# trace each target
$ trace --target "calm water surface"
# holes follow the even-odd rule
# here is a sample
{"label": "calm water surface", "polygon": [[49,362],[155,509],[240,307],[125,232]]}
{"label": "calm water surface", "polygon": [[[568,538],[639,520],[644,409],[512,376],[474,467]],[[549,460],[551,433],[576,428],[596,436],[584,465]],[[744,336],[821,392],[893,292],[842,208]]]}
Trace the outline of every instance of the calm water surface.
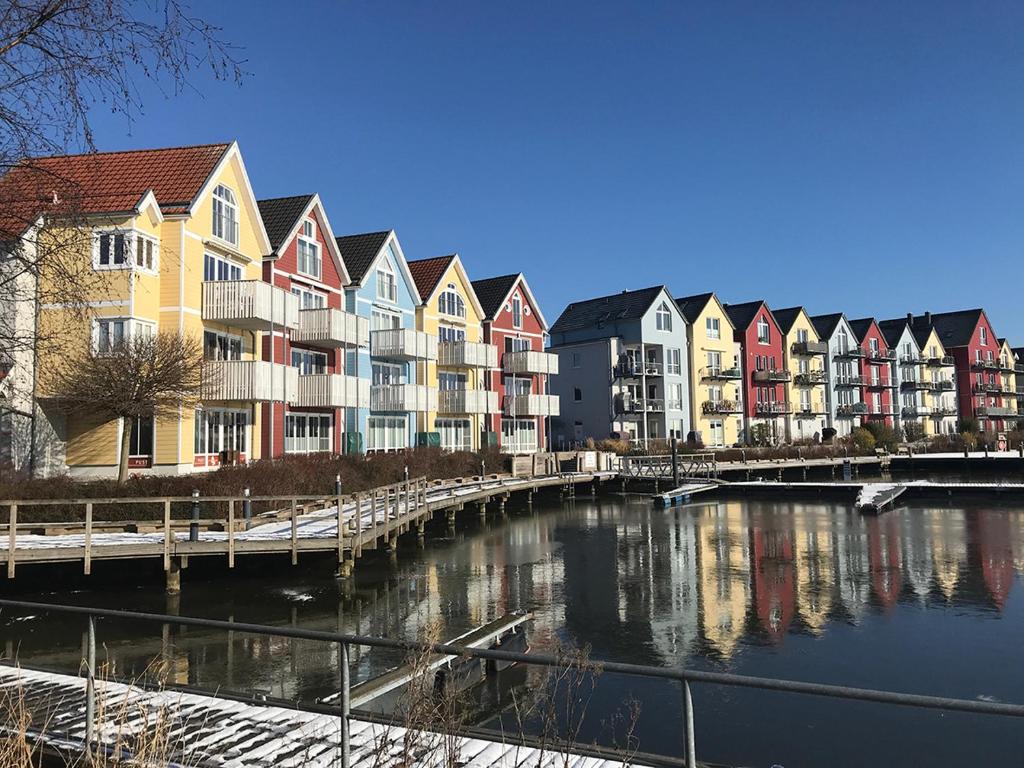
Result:
{"label": "calm water surface", "polygon": [[[381,556],[360,563],[356,587],[347,593],[333,578],[328,562],[312,561],[294,570],[251,561],[249,575],[189,574],[179,602],[168,603],[159,580],[128,590],[111,586],[28,594],[27,598],[306,627],[417,639],[432,626],[446,640],[515,609],[535,613],[530,635],[536,651],[567,643],[591,646],[591,657],[971,698],[1024,703],[1024,508],[906,507],[877,518],[862,518],[846,505],[729,500],[659,511],[644,498],[612,496],[537,506],[533,516],[520,507],[483,525],[469,515],[452,538],[440,527],[422,550],[403,546],[396,565]],[[717,763],[758,766],[1024,765],[1024,723],[1009,719],[935,713],[766,692],[695,686],[698,756]],[[309,700],[337,688],[336,650],[324,645],[193,630],[162,635],[158,627],[103,621],[99,629],[104,654],[123,676],[139,675],[160,653],[170,657],[175,682]],[[588,739],[612,740],[607,721],[632,696],[642,703],[636,735],[644,751],[680,754],[681,705],[677,685],[605,675],[597,683],[583,735]],[[75,671],[80,657],[82,622],[77,619],[0,615],[0,641],[26,664]],[[354,660],[358,680],[397,664],[395,654],[365,651]],[[508,678],[530,688],[528,673]]]}

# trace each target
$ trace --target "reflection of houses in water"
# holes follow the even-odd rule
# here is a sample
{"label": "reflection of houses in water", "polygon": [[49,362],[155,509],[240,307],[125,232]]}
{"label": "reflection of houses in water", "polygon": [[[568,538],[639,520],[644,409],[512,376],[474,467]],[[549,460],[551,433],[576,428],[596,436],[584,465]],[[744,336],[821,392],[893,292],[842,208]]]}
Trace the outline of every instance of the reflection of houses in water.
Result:
{"label": "reflection of houses in water", "polygon": [[833,514],[834,526],[833,544],[835,553],[834,564],[835,581],[838,586],[839,601],[851,619],[855,622],[859,621],[865,610],[870,594],[868,571],[867,543],[864,519],[850,508],[837,506],[830,508]]}
{"label": "reflection of houses in water", "polygon": [[739,502],[722,502],[714,505],[708,505],[698,520],[698,561],[702,630],[703,638],[714,651],[727,658],[732,655],[745,630],[745,619],[751,596],[749,527],[744,504]]}
{"label": "reflection of houses in water", "polygon": [[834,552],[833,545],[834,517],[828,510],[823,514],[819,506],[794,505],[794,558],[796,573],[796,609],[804,625],[814,634],[821,634],[828,622],[833,605],[834,571]]}
{"label": "reflection of houses in water", "polygon": [[933,538],[928,530],[929,518],[915,510],[900,515],[900,520],[903,530],[901,537],[902,553],[906,579],[919,602],[926,603],[931,591],[934,565]]}
{"label": "reflection of houses in water", "polygon": [[866,522],[868,551],[868,561],[872,591],[876,602],[886,610],[891,609],[899,599],[903,581],[902,566],[902,554],[900,546],[899,520],[897,515],[885,514],[865,518]]}
{"label": "reflection of houses in water", "polygon": [[778,524],[789,519],[789,515],[767,512],[768,520],[762,523],[765,512],[760,512],[752,522],[750,530],[754,604],[760,627],[773,642],[779,642],[788,630],[794,617],[796,596],[794,570],[795,552],[792,529]]}
{"label": "reflection of houses in water", "polygon": [[968,519],[969,544],[968,557],[972,565],[971,572],[980,575],[985,591],[997,610],[1003,611],[1014,577],[1014,563],[1011,526],[1009,516],[1004,512],[980,511],[971,515]]}
{"label": "reflection of houses in water", "polygon": [[933,575],[935,587],[947,600],[951,600],[961,575],[961,568],[967,561],[967,535],[965,511],[957,509],[931,508],[916,513],[927,520],[927,527],[926,537],[930,542]]}

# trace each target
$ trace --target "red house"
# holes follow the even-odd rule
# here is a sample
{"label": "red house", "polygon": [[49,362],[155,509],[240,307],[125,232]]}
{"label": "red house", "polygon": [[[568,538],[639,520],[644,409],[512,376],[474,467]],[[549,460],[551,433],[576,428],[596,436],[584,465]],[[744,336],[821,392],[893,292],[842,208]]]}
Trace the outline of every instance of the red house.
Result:
{"label": "red house", "polygon": [[483,341],[497,346],[499,354],[499,368],[487,373],[487,388],[499,393],[502,413],[488,416],[488,430],[495,434],[503,451],[509,453],[531,453],[546,449],[549,417],[559,415],[558,397],[548,394],[548,378],[558,373],[558,356],[543,351],[548,325],[523,275],[518,273],[475,281],[472,285],[483,310]]}
{"label": "red house", "polygon": [[914,318],[914,327],[934,328],[947,353],[953,357],[955,364],[958,407],[960,418],[977,418],[982,430],[997,431],[1007,428],[1011,424],[1005,419],[1014,417],[1015,411],[1011,409],[1008,394],[1004,400],[1003,391],[1009,389],[1009,381],[1000,365],[1000,347],[998,338],[982,308],[936,314],[926,313]]}
{"label": "red house", "polygon": [[896,378],[892,373],[896,358],[896,351],[889,348],[884,336],[874,319],[870,318],[849,321],[864,356],[861,360],[861,375],[864,381],[861,400],[867,405],[868,410],[864,417],[865,421],[871,420],[880,421],[890,427],[894,427],[894,402]]}
{"label": "red house", "polygon": [[784,420],[788,410],[785,389],[792,376],[785,366],[783,356],[784,339],[780,327],[766,304],[761,300],[740,304],[725,304],[724,308],[735,328],[734,337],[740,345],[744,379],[743,396],[745,431],[745,442],[751,443],[764,439],[776,442],[783,440],[786,433]]}
{"label": "red house", "polygon": [[[368,321],[343,311],[343,288],[350,280],[324,209],[317,194],[257,201],[273,252],[263,260],[263,279],[297,296],[299,328],[289,331],[282,329],[263,338],[262,358],[298,368],[295,391],[286,391],[284,402],[263,403],[261,434],[264,457],[279,457],[286,453],[344,452],[347,411],[369,402],[369,381],[356,378],[357,347],[368,343]],[[354,419],[348,430],[354,430]]]}

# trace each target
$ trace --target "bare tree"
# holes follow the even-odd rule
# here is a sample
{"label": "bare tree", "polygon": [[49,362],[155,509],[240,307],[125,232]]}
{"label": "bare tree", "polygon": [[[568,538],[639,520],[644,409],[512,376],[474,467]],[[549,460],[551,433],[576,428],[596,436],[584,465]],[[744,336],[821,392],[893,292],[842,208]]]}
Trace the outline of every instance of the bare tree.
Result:
{"label": "bare tree", "polygon": [[122,418],[118,482],[123,482],[127,477],[129,450],[136,418],[176,416],[180,407],[193,407],[200,397],[202,384],[202,347],[196,339],[171,332],[162,332],[151,336],[136,336],[103,350],[90,349],[78,355],[70,355],[60,368],[52,372],[47,394],[68,415],[89,415],[105,422]]}

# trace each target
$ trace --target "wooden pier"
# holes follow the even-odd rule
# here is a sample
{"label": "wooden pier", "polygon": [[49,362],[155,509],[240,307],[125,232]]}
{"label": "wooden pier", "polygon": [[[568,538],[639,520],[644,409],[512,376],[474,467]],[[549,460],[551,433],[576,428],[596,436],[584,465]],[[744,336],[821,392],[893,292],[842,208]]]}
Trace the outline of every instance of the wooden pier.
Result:
{"label": "wooden pier", "polygon": [[[294,565],[302,552],[336,553],[339,577],[350,578],[354,562],[367,550],[382,548],[393,551],[398,536],[413,531],[423,537],[425,524],[441,511],[452,525],[456,514],[468,508],[485,516],[488,502],[496,502],[502,513],[512,494],[524,494],[530,506],[537,491],[555,487],[564,496],[574,496],[578,485],[596,485],[615,476],[614,472],[592,471],[525,477],[494,475],[434,483],[418,478],[364,492],[336,496],[248,497],[183,497],[0,501],[0,507],[8,510],[8,524],[0,527],[0,563],[5,563],[8,579],[14,579],[17,565],[80,561],[87,576],[96,560],[162,559],[169,593],[180,591],[180,573],[192,557],[224,556],[230,569],[239,555],[289,554]],[[161,511],[161,518],[99,523],[94,515],[103,505],[144,504]],[[80,507],[81,519],[54,523],[20,523],[19,510],[45,506]],[[194,505],[227,507],[223,518],[184,519],[172,518],[172,505]],[[277,511],[246,519],[242,513],[246,502],[277,505]]]}

